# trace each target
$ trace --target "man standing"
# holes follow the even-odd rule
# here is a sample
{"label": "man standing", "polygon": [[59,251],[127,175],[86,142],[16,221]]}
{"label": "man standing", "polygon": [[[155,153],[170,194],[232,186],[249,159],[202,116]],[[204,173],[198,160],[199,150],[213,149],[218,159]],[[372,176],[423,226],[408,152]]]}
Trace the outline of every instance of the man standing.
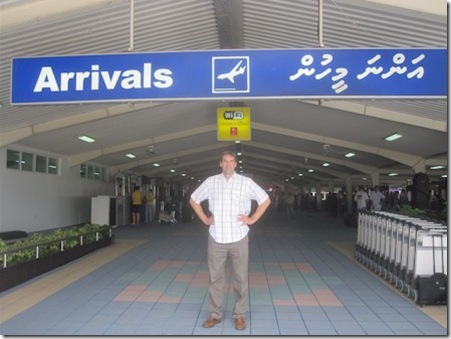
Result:
{"label": "man standing", "polygon": [[385,198],[378,185],[376,185],[373,192],[371,192],[370,200],[372,201],[372,206],[374,211],[380,211],[381,209],[381,203],[384,198]]}
{"label": "man standing", "polygon": [[354,198],[354,199],[356,203],[357,211],[366,211],[367,209],[367,203],[369,199],[369,197],[367,193],[365,192],[364,187],[363,185],[359,185],[358,190],[355,195]]}
{"label": "man standing", "polygon": [[131,208],[132,214],[132,225],[139,225],[140,223],[140,216],[142,204],[142,197],[141,193],[140,188],[139,186],[135,186],[131,196],[132,202]]}
{"label": "man standing", "polygon": [[[270,199],[267,193],[251,179],[236,173],[237,159],[235,153],[226,151],[222,155],[219,165],[222,169],[222,173],[208,178],[192,193],[190,203],[194,211],[203,223],[209,226],[209,231],[207,252],[210,277],[209,294],[209,318],[203,323],[203,327],[212,327],[221,322],[222,318],[222,307],[225,278],[225,264],[228,256],[230,256],[232,265],[233,285],[235,296],[235,304],[233,310],[233,316],[236,330],[242,330],[246,329],[245,316],[247,310],[249,293],[248,288],[248,258],[249,254],[248,239],[249,226],[258,221],[271,203]],[[201,205],[203,200],[208,200],[209,216],[205,213]],[[254,212],[251,216],[251,200],[256,200],[258,205]]]}

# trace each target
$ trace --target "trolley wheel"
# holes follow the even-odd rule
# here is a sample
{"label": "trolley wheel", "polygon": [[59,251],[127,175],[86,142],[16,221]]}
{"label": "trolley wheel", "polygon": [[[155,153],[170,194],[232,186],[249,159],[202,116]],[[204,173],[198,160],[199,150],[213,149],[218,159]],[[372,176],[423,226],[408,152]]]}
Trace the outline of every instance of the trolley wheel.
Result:
{"label": "trolley wheel", "polygon": [[401,292],[402,291],[404,290],[404,281],[402,279],[398,279],[398,284],[397,286]]}
{"label": "trolley wheel", "polygon": [[412,294],[411,296],[412,291],[410,285],[408,284],[406,284],[406,288],[407,292],[406,293],[409,298],[412,298]]}
{"label": "trolley wheel", "polygon": [[403,291],[404,293],[408,294],[409,290],[409,288],[410,288],[408,283],[404,282]]}
{"label": "trolley wheel", "polygon": [[395,286],[396,288],[398,285],[398,277],[397,276],[393,276],[393,282],[392,282]]}
{"label": "trolley wheel", "polygon": [[387,279],[391,285],[393,277],[393,276],[392,272],[388,272],[388,276]]}

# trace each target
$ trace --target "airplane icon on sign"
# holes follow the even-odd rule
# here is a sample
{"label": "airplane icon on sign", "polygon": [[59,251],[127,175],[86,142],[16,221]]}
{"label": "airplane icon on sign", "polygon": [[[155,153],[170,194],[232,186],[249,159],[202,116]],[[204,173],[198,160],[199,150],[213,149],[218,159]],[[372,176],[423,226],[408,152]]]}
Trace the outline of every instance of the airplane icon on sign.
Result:
{"label": "airplane icon on sign", "polygon": [[246,67],[247,66],[244,66],[240,67],[240,66],[243,62],[243,60],[240,60],[230,72],[219,74],[216,79],[223,80],[227,78],[230,82],[234,83],[235,79],[234,79],[237,75],[241,75],[244,74]]}

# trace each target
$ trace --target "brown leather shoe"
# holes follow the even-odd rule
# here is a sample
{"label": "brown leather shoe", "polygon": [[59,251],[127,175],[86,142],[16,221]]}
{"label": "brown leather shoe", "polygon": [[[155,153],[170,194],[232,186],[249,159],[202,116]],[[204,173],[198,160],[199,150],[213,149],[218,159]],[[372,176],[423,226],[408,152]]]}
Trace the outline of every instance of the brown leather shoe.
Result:
{"label": "brown leather shoe", "polygon": [[203,324],[202,326],[205,328],[210,328],[220,323],[221,321],[221,319],[216,319],[212,317],[209,317]]}
{"label": "brown leather shoe", "polygon": [[245,329],[246,327],[245,319],[240,317],[239,318],[235,318],[235,328],[236,330],[240,330],[240,331]]}

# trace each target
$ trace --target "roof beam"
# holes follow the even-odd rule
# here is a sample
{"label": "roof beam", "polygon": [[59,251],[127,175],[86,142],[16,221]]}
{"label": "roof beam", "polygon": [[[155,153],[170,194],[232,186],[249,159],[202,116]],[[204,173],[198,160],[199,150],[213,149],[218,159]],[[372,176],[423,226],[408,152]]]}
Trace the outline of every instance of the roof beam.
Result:
{"label": "roof beam", "polygon": [[159,156],[152,157],[151,159],[141,160],[134,161],[121,164],[111,167],[112,173],[115,173],[129,170],[136,167],[166,160],[199,153],[211,150],[214,150],[224,148],[224,144],[212,144],[196,148],[192,148],[188,150],[180,152],[175,152]]}
{"label": "roof beam", "polygon": [[352,113],[381,119],[415,126],[447,133],[447,122],[439,121],[423,117],[416,116],[399,112],[374,107],[354,102],[343,100],[298,100],[301,102],[314,105],[318,105],[329,108],[336,109]]}
{"label": "roof beam", "polygon": [[447,16],[447,1],[441,0],[431,0],[427,1],[421,0],[395,0],[397,1],[391,0],[366,0],[366,1],[380,4],[385,5],[397,7],[404,9],[412,10],[417,11],[422,13],[426,13],[443,16]]}
{"label": "roof beam", "polygon": [[69,159],[69,166],[72,167],[91,160],[101,156],[118,152],[128,151],[132,149],[141,147],[146,146],[150,144],[154,144],[178,139],[188,137],[195,135],[206,133],[216,130],[216,125],[207,125],[192,129],[149,138],[105,148],[95,150],[71,156]]}
{"label": "roof beam", "polygon": [[[422,158],[418,156],[402,153],[380,148],[355,143],[328,137],[289,129],[253,122],[251,127],[262,131],[273,133],[290,136],[293,137],[337,146],[356,150],[379,155],[384,157],[409,166],[412,167],[416,165]],[[337,163],[336,159],[326,160],[332,163]]]}
{"label": "roof beam", "polygon": [[50,0],[35,0],[33,1],[21,1],[16,4],[3,6],[1,9],[1,22],[0,27],[2,31],[7,27],[18,25],[35,21],[36,22],[45,20],[51,17],[72,12],[84,8],[106,6],[111,6],[112,0],[82,0],[72,1]]}
{"label": "roof beam", "polygon": [[139,104],[135,103],[131,105],[125,104],[117,105],[99,109],[65,118],[57,119],[46,122],[8,131],[6,132],[0,133],[0,147],[17,142],[28,137],[59,129],[73,126],[124,114],[131,113],[135,111],[151,108],[162,105],[164,103],[153,103]]}
{"label": "roof beam", "polygon": [[366,174],[370,174],[374,172],[377,168],[361,164],[358,164],[344,160],[340,161],[336,159],[329,157],[311,153],[280,147],[268,144],[258,142],[254,141],[251,141],[246,143],[251,146],[261,148],[267,150],[298,156],[302,158],[308,157],[309,158],[327,162],[339,164],[343,166],[348,167]]}

